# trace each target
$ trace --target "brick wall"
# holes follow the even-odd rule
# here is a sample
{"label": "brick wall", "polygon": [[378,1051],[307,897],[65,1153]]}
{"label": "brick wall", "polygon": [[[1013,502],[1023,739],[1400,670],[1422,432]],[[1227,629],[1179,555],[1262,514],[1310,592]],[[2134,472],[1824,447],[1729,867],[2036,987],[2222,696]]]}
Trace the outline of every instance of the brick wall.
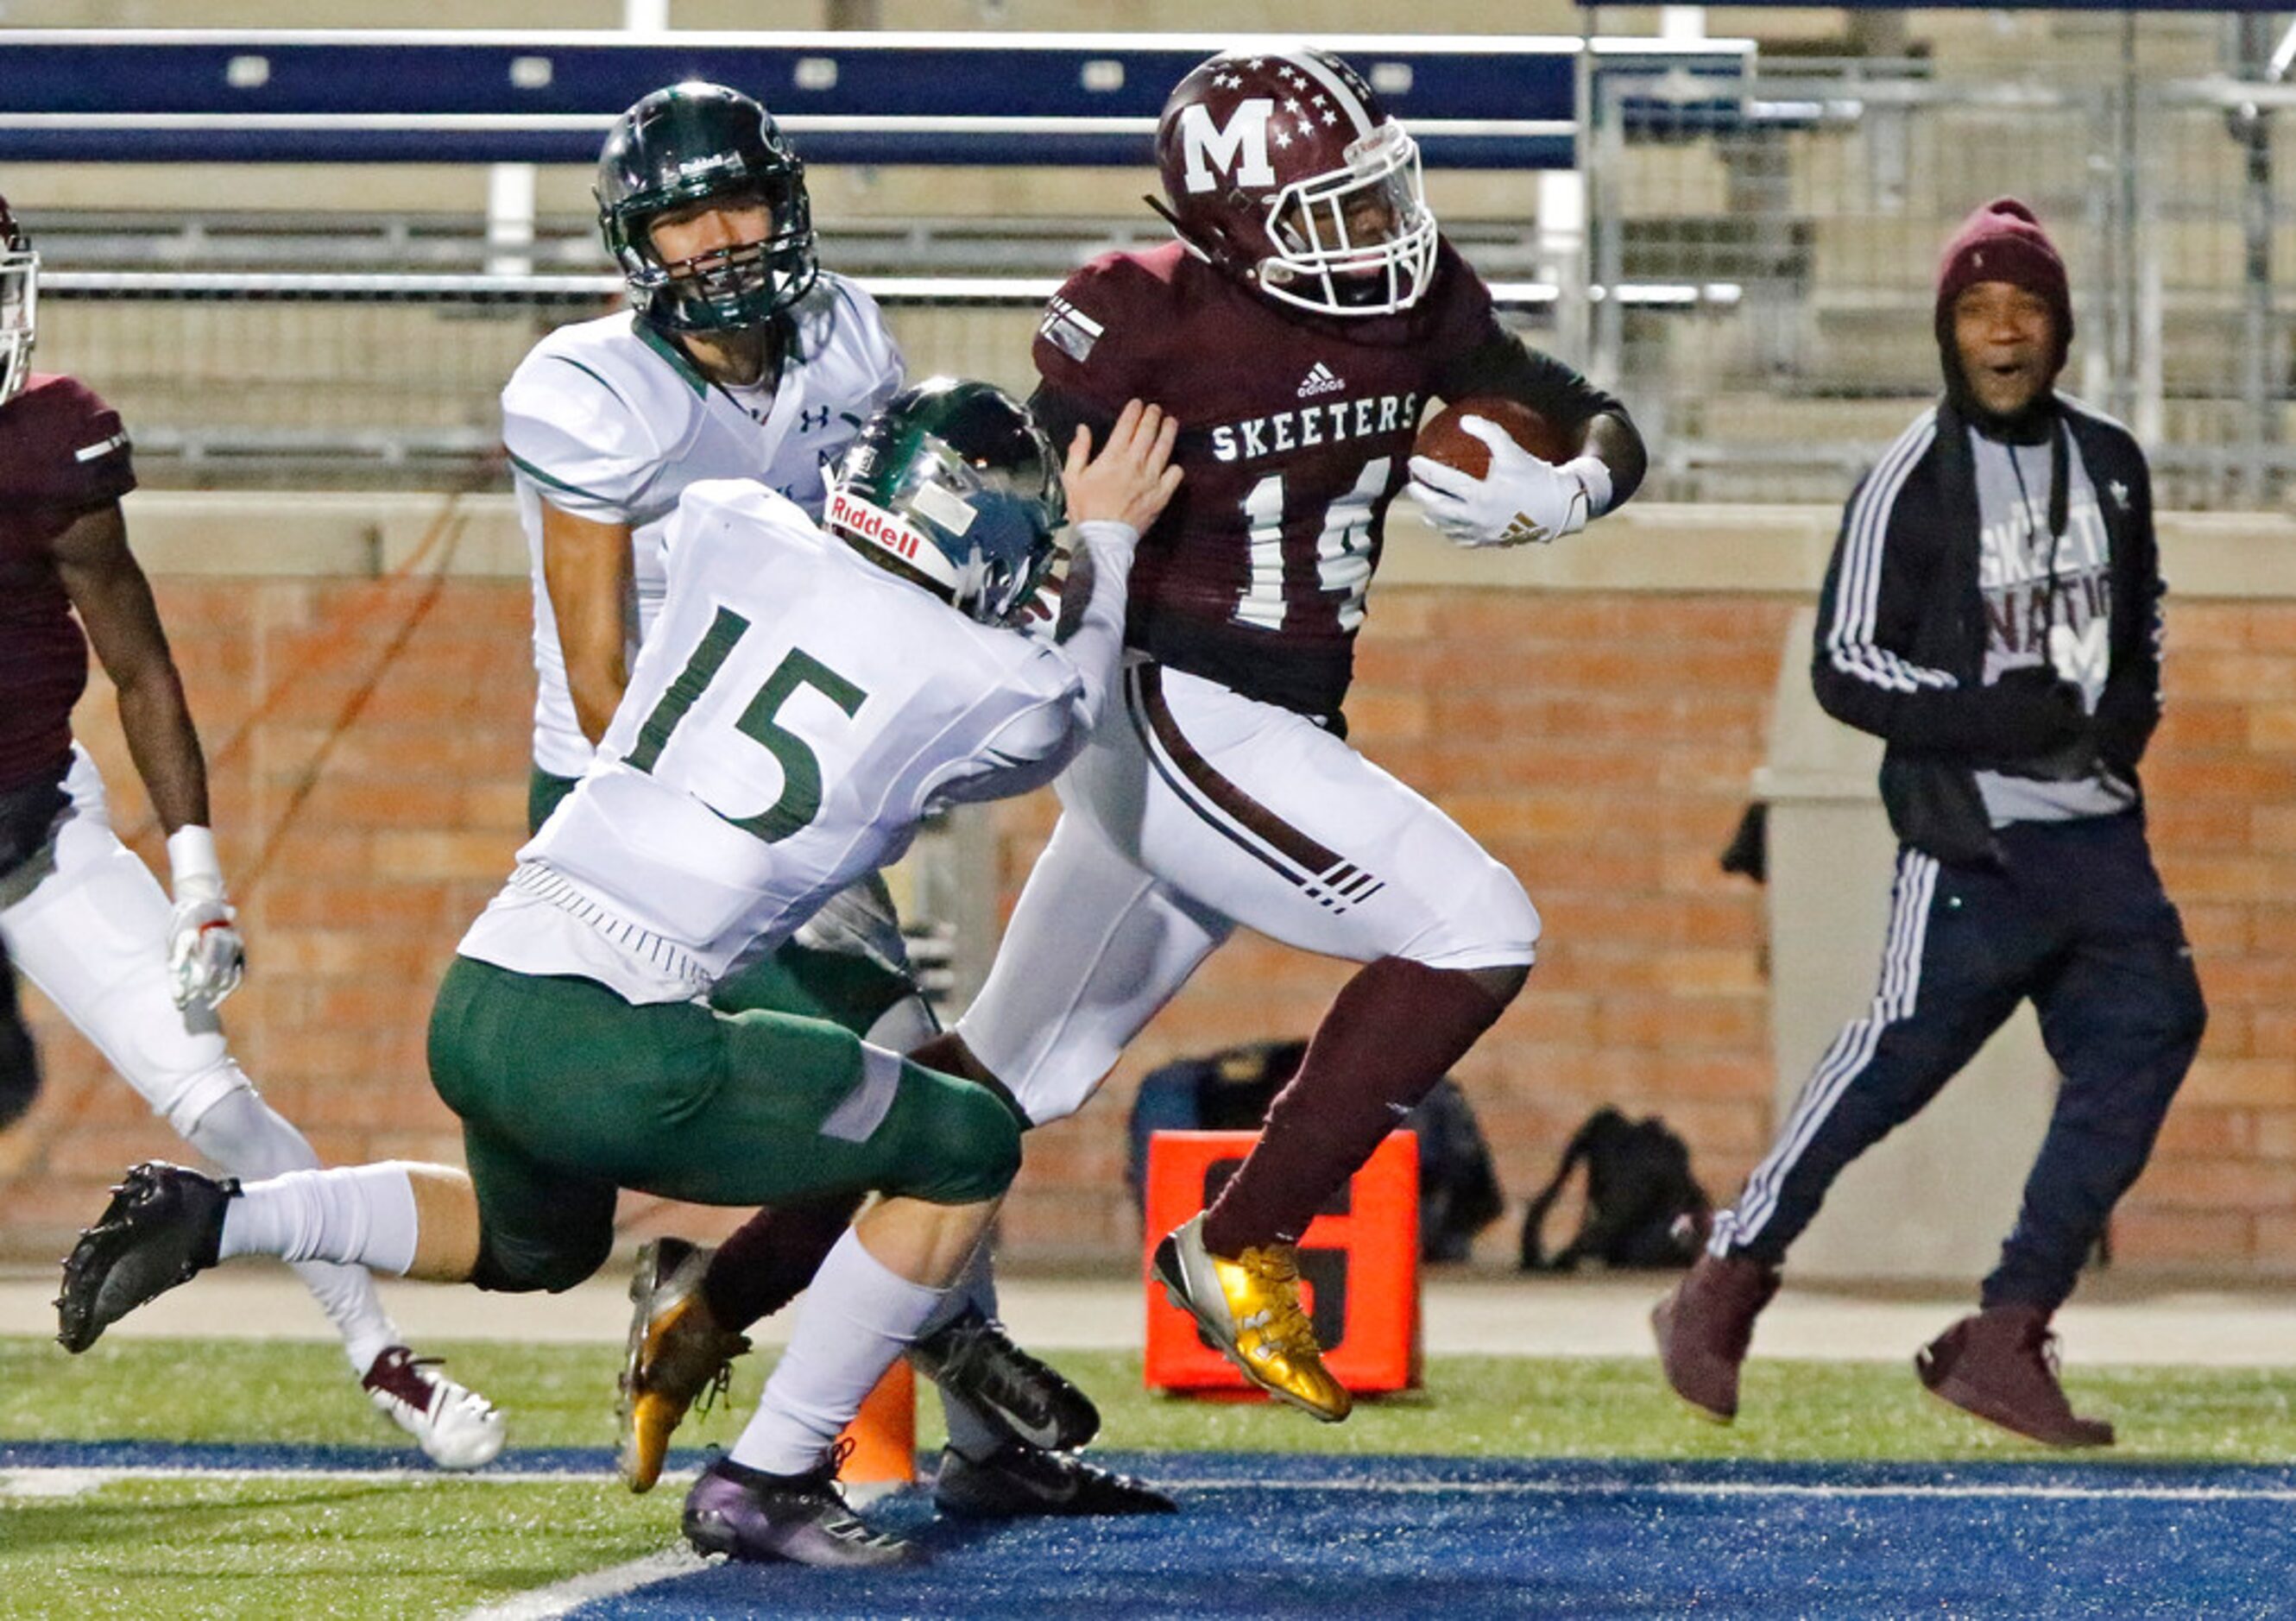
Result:
{"label": "brick wall", "polygon": [[[1461,1069],[1514,1202],[1544,1177],[1569,1130],[1600,1102],[1663,1113],[1685,1133],[1708,1186],[1726,1196],[1766,1143],[1771,1083],[1759,892],[1717,869],[1759,757],[1779,638],[1797,597],[1605,590],[1542,592],[1406,586],[1384,590],[1362,649],[1353,735],[1367,754],[1434,797],[1521,876],[1546,921],[1542,964],[1523,997]],[[168,578],[159,594],[211,757],[218,824],[250,946],[250,976],[226,1013],[244,1067],[331,1159],[455,1155],[455,1123],[424,1081],[422,1039],[431,988],[461,930],[496,887],[521,831],[530,675],[524,582],[458,578],[439,596],[314,777],[317,752],[422,600],[416,583]],[[2122,1208],[2118,1251],[2128,1264],[2296,1269],[2296,606],[2190,602],[2174,610],[2171,711],[2149,773],[2162,868],[2190,922],[2215,1015],[2206,1048],[2147,1175]],[[1242,937],[1218,955],[1128,1054],[1093,1109],[1035,1137],[1004,1226],[1011,1254],[1125,1253],[1137,1240],[1121,1181],[1125,1107],[1140,1074],[1168,1058],[1255,1036],[1308,1033],[1347,968]],[[182,1148],[34,996],[50,1082],[32,1117],[0,1141],[0,1252],[50,1257],[125,1163]],[[78,719],[114,790],[123,831],[149,821],[98,676]],[[1051,825],[1048,795],[1001,809],[1006,906]],[[688,1218],[634,1199],[625,1212],[633,1231]]]}

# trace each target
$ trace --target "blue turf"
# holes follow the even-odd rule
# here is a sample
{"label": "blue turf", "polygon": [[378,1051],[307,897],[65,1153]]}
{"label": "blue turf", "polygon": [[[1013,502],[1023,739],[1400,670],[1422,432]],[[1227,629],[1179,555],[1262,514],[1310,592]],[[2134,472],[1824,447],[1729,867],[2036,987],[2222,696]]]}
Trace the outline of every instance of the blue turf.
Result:
{"label": "blue turf", "polygon": [[[1113,1454],[1108,1460],[1172,1486],[1184,1503],[1177,1517],[973,1526],[934,1519],[922,1497],[900,1497],[869,1510],[877,1523],[915,1535],[935,1556],[924,1570],[871,1577],[724,1564],[580,1609],[582,1618],[836,1616],[1292,1616],[1874,1617],[2296,1617],[2296,1469],[2022,1463],[1857,1465]],[[0,1467],[398,1468],[405,1454],[356,1449],[0,1445]],[[606,1470],[601,1452],[551,1451],[512,1453],[519,1469]]]}

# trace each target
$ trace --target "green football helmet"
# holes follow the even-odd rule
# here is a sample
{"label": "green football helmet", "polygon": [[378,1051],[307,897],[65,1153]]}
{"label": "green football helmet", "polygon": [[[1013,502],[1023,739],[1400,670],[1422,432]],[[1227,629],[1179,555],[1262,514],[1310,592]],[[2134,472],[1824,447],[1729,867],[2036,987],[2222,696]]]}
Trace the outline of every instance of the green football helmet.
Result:
{"label": "green football helmet", "polygon": [[1025,405],[988,383],[933,377],[893,397],[869,420],[847,452],[827,497],[824,526],[872,561],[925,587],[980,623],[1004,624],[1034,594],[1054,558],[1055,536],[1066,516],[1060,458]]}
{"label": "green football helmet", "polygon": [[[709,332],[759,327],[806,294],[819,273],[802,165],[760,103],[723,86],[691,80],[652,92],[625,111],[608,135],[599,160],[594,190],[603,239],[624,272],[633,306],[642,319],[666,332]],[[713,250],[675,264],[664,263],[652,241],[652,226],[664,214],[700,203],[764,206],[773,226],[763,242]]]}

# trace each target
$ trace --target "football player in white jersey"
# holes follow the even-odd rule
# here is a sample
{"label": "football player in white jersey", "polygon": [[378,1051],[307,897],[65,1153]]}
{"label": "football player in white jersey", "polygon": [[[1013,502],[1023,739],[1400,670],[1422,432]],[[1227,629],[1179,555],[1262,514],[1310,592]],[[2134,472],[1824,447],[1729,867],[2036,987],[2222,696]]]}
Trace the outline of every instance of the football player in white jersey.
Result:
{"label": "football player in white jersey", "polygon": [[[467,1170],[393,1162],[232,1183],[163,1164],[138,1166],[65,1263],[59,1338],[82,1349],[126,1312],[225,1258],[248,1253],[337,1261],[501,1290],[565,1289],[595,1272],[611,1252],[619,1188],[733,1207],[881,1191],[824,1265],[757,1417],[688,1494],[684,1529],[701,1551],[845,1566],[904,1562],[914,1551],[855,1520],[836,1491],[833,1439],[891,1362],[940,1315],[1020,1160],[1018,1108],[994,1090],[931,1072],[820,1019],[712,1010],[708,993],[752,955],[776,948],[838,890],[899,855],[934,806],[1017,793],[1049,782],[1085,742],[1116,684],[1132,548],[1176,489],[1173,421],[1135,401],[1095,456],[1080,430],[1062,466],[1025,407],[988,385],[937,380],[899,395],[870,422],[845,461],[824,532],[788,500],[752,482],[708,481],[687,491],[664,536],[668,589],[596,757],[463,941],[433,1010],[429,1052],[434,1085],[463,1120]],[[1011,621],[1049,562],[1064,494],[1081,545],[1075,618],[1064,640],[1021,633]]]}
{"label": "football player in white jersey", "polygon": [[[587,767],[664,602],[663,537],[683,490],[709,479],[758,479],[818,520],[832,468],[866,418],[902,384],[903,356],[866,292],[817,263],[802,165],[758,102],[726,87],[695,81],[649,94],[618,119],[601,152],[595,188],[604,242],[626,274],[632,309],[553,332],[521,363],[503,392],[504,432],[534,576],[537,689],[529,831],[536,831]],[[849,1199],[775,1215],[811,1237],[791,1249],[761,1234],[718,1257],[675,1237],[649,1240],[637,1257],[636,1316],[619,1407],[619,1467],[634,1491],[652,1487],[671,1431],[698,1391],[679,1356],[655,1357],[662,1336],[644,1325],[705,1317],[719,1304],[728,1322],[752,1322],[754,1292],[782,1299],[795,1289],[767,1273],[795,1253],[809,1265],[852,1218]],[[873,871],[820,910],[785,946],[717,985],[715,1006],[809,1011],[904,1052],[932,1036],[939,1027],[914,986],[890,896]],[[1081,1445],[1098,1424],[1092,1404],[1050,1368],[1013,1347],[996,1322],[986,1265],[968,1287],[976,1306],[920,1351],[919,1363],[939,1383],[953,1442],[1039,1478],[1061,1464],[1023,1455],[1028,1449]],[[1065,1480],[1053,1500],[1078,1501]]]}

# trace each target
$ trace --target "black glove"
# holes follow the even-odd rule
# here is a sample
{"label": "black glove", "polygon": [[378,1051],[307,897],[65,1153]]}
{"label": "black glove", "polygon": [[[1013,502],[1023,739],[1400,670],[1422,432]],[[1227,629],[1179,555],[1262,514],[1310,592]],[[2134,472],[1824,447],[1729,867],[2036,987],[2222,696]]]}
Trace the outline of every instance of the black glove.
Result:
{"label": "black glove", "polygon": [[2157,690],[2137,681],[2109,681],[2093,722],[2100,761],[2121,778],[2133,779],[2150,737],[2161,717]]}
{"label": "black glove", "polygon": [[1909,748],[1961,756],[1984,764],[2012,763],[2047,755],[2083,738],[2089,725],[2080,690],[2058,676],[2052,667],[2038,666],[2006,671],[1995,684],[1928,693],[1908,707],[1901,724],[1892,731],[1892,741]]}
{"label": "black glove", "polygon": [[2009,670],[1982,692],[1992,698],[1992,711],[1983,725],[1987,735],[1978,743],[1979,751],[2012,763],[2056,752],[2082,739],[2090,727],[2082,691],[2046,665]]}

